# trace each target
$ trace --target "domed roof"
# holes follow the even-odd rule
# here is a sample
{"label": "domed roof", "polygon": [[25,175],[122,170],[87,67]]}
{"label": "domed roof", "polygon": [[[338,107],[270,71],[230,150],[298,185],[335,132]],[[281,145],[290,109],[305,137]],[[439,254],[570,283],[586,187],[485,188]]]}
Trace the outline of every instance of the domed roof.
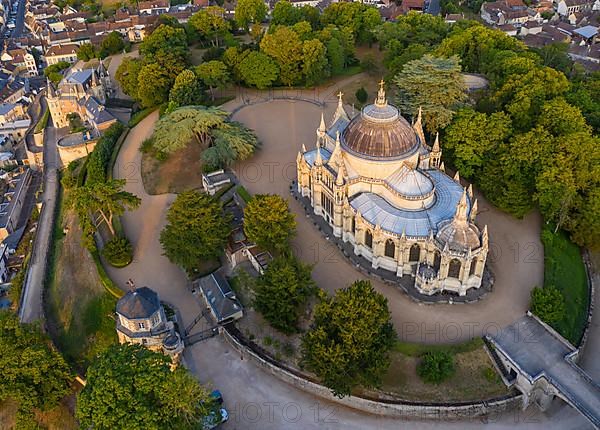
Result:
{"label": "domed roof", "polygon": [[412,127],[401,115],[397,108],[387,103],[382,81],[377,99],[374,104],[365,106],[360,115],[354,118],[342,133],[343,140],[342,145],[352,153],[378,159],[389,158],[400,158],[413,154],[418,148],[418,142],[416,134]]}
{"label": "domed roof", "polygon": [[452,222],[446,222],[440,229],[437,235],[438,240],[449,247],[449,249],[457,251],[465,252],[471,249],[476,249],[480,247],[479,229],[471,223],[467,222],[462,223]]}
{"label": "domed roof", "polygon": [[434,185],[432,180],[422,172],[404,165],[385,180],[393,190],[405,197],[413,199],[418,198],[425,198],[431,195],[434,190]]}
{"label": "domed roof", "polygon": [[452,220],[447,220],[440,223],[439,230],[436,237],[443,245],[454,251],[466,252],[470,249],[476,249],[481,246],[479,230],[476,226],[467,219],[468,210],[469,210],[466,191],[463,188],[463,194],[457,206],[455,214]]}

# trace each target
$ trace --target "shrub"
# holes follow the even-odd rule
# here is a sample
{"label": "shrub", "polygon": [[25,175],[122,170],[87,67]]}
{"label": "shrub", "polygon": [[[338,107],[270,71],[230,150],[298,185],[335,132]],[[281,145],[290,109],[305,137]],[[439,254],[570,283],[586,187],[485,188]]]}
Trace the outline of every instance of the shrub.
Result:
{"label": "shrub", "polygon": [[417,368],[417,373],[424,382],[438,384],[454,375],[455,370],[453,357],[449,353],[442,351],[438,351],[436,352],[429,352],[423,355],[422,359]]}
{"label": "shrub", "polygon": [[542,288],[536,287],[532,290],[531,297],[531,311],[543,321],[551,325],[563,319],[565,315],[565,299],[563,294],[554,285],[549,285]]}
{"label": "shrub", "polygon": [[125,127],[121,123],[117,122],[109,127],[104,133],[97,143],[93,151],[88,158],[87,177],[86,184],[98,183],[106,181],[107,177],[107,169],[115,146]]}
{"label": "shrub", "polygon": [[215,60],[221,60],[222,55],[225,51],[223,48],[219,47],[209,47],[205,52],[202,57],[203,62],[207,62]]}
{"label": "shrub", "polygon": [[368,94],[364,88],[363,86],[356,91],[355,96],[359,103],[363,104],[366,103],[366,102],[368,98]]}
{"label": "shrub", "polygon": [[116,237],[107,242],[102,250],[102,254],[107,261],[114,267],[118,267],[119,268],[124,267],[131,263],[133,256],[133,249],[131,244],[126,237]]}

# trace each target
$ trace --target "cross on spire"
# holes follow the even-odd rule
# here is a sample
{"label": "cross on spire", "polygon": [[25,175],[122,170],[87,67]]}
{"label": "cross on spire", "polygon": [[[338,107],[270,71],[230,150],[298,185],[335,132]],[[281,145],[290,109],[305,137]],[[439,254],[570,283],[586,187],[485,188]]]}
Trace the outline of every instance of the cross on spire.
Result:
{"label": "cross on spire", "polygon": [[385,84],[383,78],[379,83],[380,88],[379,89],[377,97],[375,104],[378,106],[382,107],[387,105],[387,101],[385,95],[384,83]]}

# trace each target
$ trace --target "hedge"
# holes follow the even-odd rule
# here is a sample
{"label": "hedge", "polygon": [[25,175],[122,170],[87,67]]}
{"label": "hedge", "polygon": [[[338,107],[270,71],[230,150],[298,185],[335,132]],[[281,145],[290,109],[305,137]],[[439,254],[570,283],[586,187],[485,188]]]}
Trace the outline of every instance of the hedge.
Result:
{"label": "hedge", "polygon": [[119,138],[124,130],[124,126],[118,122],[109,127],[104,133],[97,143],[94,149],[90,155],[87,167],[87,176],[86,183],[92,183],[105,182],[107,178],[107,171],[114,149]]}

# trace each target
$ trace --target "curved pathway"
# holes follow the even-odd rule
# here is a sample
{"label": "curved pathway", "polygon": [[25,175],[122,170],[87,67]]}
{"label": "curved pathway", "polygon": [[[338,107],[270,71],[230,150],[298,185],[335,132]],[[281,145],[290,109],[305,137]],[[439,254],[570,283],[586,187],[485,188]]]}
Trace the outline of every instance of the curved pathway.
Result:
{"label": "curved pathway", "polygon": [[[246,360],[242,359],[219,337],[197,344],[185,351],[185,361],[203,383],[211,383],[222,391],[231,417],[225,428],[251,429],[308,428],[382,429],[393,428],[431,428],[439,426],[440,422],[410,421],[401,423],[397,420],[368,415],[327,403],[280,381]],[[158,291],[162,299],[173,304],[180,310],[185,326],[203,309],[187,289],[188,283],[184,272],[164,258],[158,239],[165,222],[165,213],[176,195],[170,194],[152,196],[145,193],[140,174],[141,154],[138,149],[142,141],[150,135],[158,114],[154,113],[145,119],[128,134],[114,167],[114,178],[127,179],[126,189],[142,198],[141,207],[122,216],[124,228],[135,249],[134,263],[123,269],[108,269],[116,283],[124,288],[126,280],[131,278],[139,285],[147,285]],[[308,146],[314,141],[314,129],[320,113],[314,106],[304,103],[278,101],[241,110],[235,118],[256,129],[264,144],[262,151],[250,162],[240,164],[236,169],[241,180],[251,192],[275,192],[288,196],[289,181],[295,174],[295,154],[303,142]],[[461,323],[470,331],[477,330],[477,324],[491,323],[500,327],[524,313],[531,285],[503,285],[503,278],[497,274],[498,287],[485,301],[472,305],[445,305],[427,306],[415,304],[391,286],[374,283],[389,298],[396,328],[406,338],[437,343],[469,337]],[[296,244],[304,260],[317,260],[314,274],[318,284],[330,291],[362,276],[343,259],[327,248],[327,243],[303,217],[298,215],[298,238]],[[508,247],[514,238],[523,247],[538,240],[536,230],[531,234],[531,224],[539,229],[539,220],[534,216],[520,222],[485,209],[481,205],[483,221],[503,226],[506,222],[513,234],[490,234],[503,254],[492,265],[499,269],[508,264],[507,254],[518,262],[509,266],[508,273],[533,273],[533,281],[541,283],[541,263],[530,263],[510,254]],[[569,408],[561,405],[549,419],[534,410],[511,412],[491,419],[487,424],[494,428],[509,428],[519,424],[532,428],[585,428],[585,421]],[[483,422],[476,420],[444,424],[445,428],[480,428]],[[299,204],[292,202],[293,210],[301,215]]]}

